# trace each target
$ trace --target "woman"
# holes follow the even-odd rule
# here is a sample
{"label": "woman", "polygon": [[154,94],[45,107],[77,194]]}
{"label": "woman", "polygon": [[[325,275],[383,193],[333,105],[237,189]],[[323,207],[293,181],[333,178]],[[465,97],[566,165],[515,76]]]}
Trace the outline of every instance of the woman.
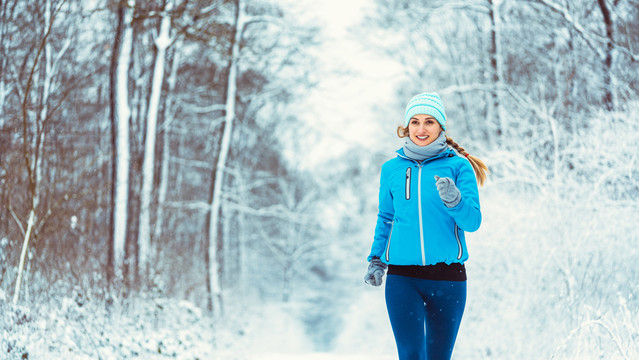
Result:
{"label": "woman", "polygon": [[379,195],[379,213],[365,281],[374,286],[381,286],[384,271],[388,268],[385,292],[387,308],[398,350],[400,360],[429,359],[450,359],[465,306],[466,294],[466,274],[464,264],[468,257],[464,231],[477,231],[481,222],[477,183],[483,184],[488,170],[482,161],[472,156],[445,134],[446,116],[440,97],[434,93],[425,93],[414,96],[407,104],[403,126],[398,126],[399,138],[405,138],[403,147],[397,151],[397,157],[388,161],[382,166]]}

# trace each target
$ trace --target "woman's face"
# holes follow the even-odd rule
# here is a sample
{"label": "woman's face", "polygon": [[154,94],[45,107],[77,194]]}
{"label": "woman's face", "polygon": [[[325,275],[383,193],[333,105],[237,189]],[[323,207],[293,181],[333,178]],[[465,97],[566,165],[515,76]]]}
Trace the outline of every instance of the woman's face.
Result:
{"label": "woman's face", "polygon": [[417,114],[410,119],[408,128],[409,132],[409,137],[417,146],[425,146],[436,140],[439,136],[442,129],[438,121],[433,116],[424,114]]}

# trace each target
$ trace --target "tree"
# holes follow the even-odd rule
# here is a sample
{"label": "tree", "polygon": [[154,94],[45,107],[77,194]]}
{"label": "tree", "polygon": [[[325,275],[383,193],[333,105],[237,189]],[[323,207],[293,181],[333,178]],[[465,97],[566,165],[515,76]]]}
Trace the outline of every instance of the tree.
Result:
{"label": "tree", "polygon": [[[297,121],[284,113],[298,90],[309,83],[298,82],[310,71],[303,62],[301,33],[272,2],[254,0],[249,3],[190,1],[176,2],[171,17],[176,41],[162,55],[153,51],[156,29],[162,29],[162,16],[168,14],[156,1],[110,1],[98,4],[71,0],[49,0],[56,19],[47,38],[48,46],[42,45],[43,32],[22,31],[35,23],[40,28],[44,25],[45,0],[38,2],[2,2],[2,56],[3,111],[1,115],[0,200],[0,239],[7,240],[2,253],[9,263],[19,263],[22,247],[15,246],[17,237],[23,246],[31,213],[34,217],[23,266],[22,291],[34,294],[52,286],[66,294],[65,284],[76,284],[94,292],[92,297],[129,295],[139,289],[123,287],[130,274],[152,273],[165,286],[166,294],[209,302],[212,273],[218,275],[220,289],[234,290],[234,271],[240,268],[245,288],[249,284],[255,244],[235,231],[237,214],[248,222],[262,220],[231,206],[227,194],[232,191],[245,203],[256,203],[255,186],[265,187],[262,176],[272,181],[289,167],[282,152],[281,128]],[[10,266],[2,264],[0,286],[16,280]],[[206,262],[211,236],[214,240],[216,272]],[[259,143],[236,141],[242,136],[261,137]],[[171,63],[170,77],[160,64],[163,58]],[[245,16],[238,27],[235,11],[241,9]],[[239,167],[246,185],[241,185],[235,174]],[[18,192],[29,180],[38,185]],[[24,96],[28,80],[32,83],[29,96]],[[267,207],[278,201],[271,192]],[[177,267],[185,270],[179,277],[171,270]],[[213,226],[206,223],[216,213]],[[212,203],[219,210],[210,212]]]}
{"label": "tree", "polygon": [[[224,208],[223,195],[228,175],[225,170],[229,161],[232,138],[237,131],[235,126],[242,118],[239,114],[238,100],[245,95],[248,100],[242,115],[247,118],[256,115],[250,111],[252,103],[258,109],[260,96],[255,89],[260,89],[264,82],[273,84],[273,88],[264,94],[261,102],[281,96],[285,98],[287,91],[283,90],[292,83],[291,79],[281,82],[276,80],[293,62],[293,54],[298,53],[296,37],[303,37],[303,31],[299,34],[293,32],[280,18],[282,14],[277,8],[254,1],[237,0],[235,4],[235,11],[229,46],[229,59],[225,81],[226,85],[222,134],[217,145],[218,151],[213,171],[209,202],[210,208],[206,226],[206,236],[209,250],[207,259],[208,289],[210,296],[209,306],[218,317],[222,312],[223,302],[221,289],[223,269],[220,262],[220,252],[226,243],[223,237],[224,231],[223,224]],[[268,44],[263,48],[264,39],[268,39],[267,32],[259,31],[259,25],[272,25],[281,31],[277,36],[292,44],[278,52],[276,44]],[[251,62],[254,55],[259,54],[258,59],[265,53],[271,54],[265,62]],[[249,31],[252,27],[258,28],[254,34]],[[298,77],[303,78],[303,72]],[[264,14],[270,10],[271,14]],[[243,65],[245,70],[239,68]]]}
{"label": "tree", "polygon": [[600,9],[605,27],[606,37],[606,45],[603,74],[604,90],[603,102],[606,109],[610,111],[614,110],[613,101],[613,95],[611,78],[614,46],[613,25],[612,16],[605,0],[598,0],[599,7]]}
{"label": "tree", "polygon": [[173,46],[170,75],[167,80],[168,84],[166,99],[162,118],[163,122],[161,131],[162,135],[161,170],[160,171],[160,181],[158,187],[158,204],[156,216],[156,222],[154,232],[154,239],[160,239],[162,233],[164,221],[164,210],[169,184],[169,170],[171,153],[170,140],[171,127],[173,122],[173,100],[180,60],[179,42]]}
{"label": "tree", "polygon": [[155,38],[155,45],[157,49],[155,56],[155,64],[153,70],[152,82],[147,117],[144,156],[144,161],[142,169],[142,187],[141,191],[138,240],[139,247],[138,260],[138,270],[139,276],[143,279],[149,277],[149,262],[152,255],[151,246],[151,204],[153,188],[155,157],[155,149],[157,122],[162,85],[164,76],[165,58],[166,50],[171,43],[170,32],[170,13],[174,7],[174,0],[165,6],[163,13],[159,32]]}
{"label": "tree", "polygon": [[240,45],[245,25],[245,5],[243,0],[235,0],[235,13],[233,29],[233,39],[231,43],[231,47],[226,87],[225,118],[213,178],[210,199],[210,207],[207,231],[208,251],[208,271],[209,307],[213,312],[215,317],[219,317],[223,313],[221,287],[218,258],[218,243],[219,219],[221,208],[222,189],[225,173],[226,163],[230,147],[230,143],[236,112],[237,83],[238,63],[240,59]]}
{"label": "tree", "polygon": [[[27,172],[28,184],[28,197],[30,201],[29,213],[26,228],[21,225],[17,215],[13,212],[14,218],[20,227],[24,237],[20,258],[13,300],[14,304],[18,302],[24,271],[25,262],[29,248],[29,242],[32,236],[37,238],[37,230],[36,226],[40,220],[38,214],[41,198],[41,184],[43,177],[43,149],[46,138],[46,126],[50,119],[50,96],[54,81],[55,70],[61,57],[67,50],[69,46],[68,40],[58,52],[54,54],[49,38],[51,34],[56,16],[65,2],[59,3],[56,8],[50,0],[44,2],[43,25],[41,31],[37,51],[33,60],[24,89],[21,106],[22,112],[22,130],[23,152]],[[39,111],[33,117],[30,110],[33,105],[39,106]],[[38,85],[38,79],[42,80]]]}
{"label": "tree", "polygon": [[[500,0],[488,0],[488,10],[490,21],[490,51],[489,49],[492,77],[492,82],[493,88],[490,93],[491,99],[489,106],[489,113],[488,117],[495,123],[500,125],[497,129],[497,135],[501,135],[503,131],[506,127],[502,121],[505,115],[503,112],[503,106],[501,106],[501,101],[504,87],[502,71],[503,65],[501,46],[501,27]],[[496,117],[496,121],[491,119]]]}
{"label": "tree", "polygon": [[123,280],[126,237],[128,216],[129,170],[130,157],[129,136],[129,123],[130,111],[128,99],[128,70],[131,61],[130,57],[132,46],[132,25],[135,0],[123,0],[118,3],[118,25],[115,36],[110,72],[110,95],[112,142],[114,152],[112,170],[111,230],[110,245],[108,268],[107,274],[111,284],[115,286],[117,292]]}

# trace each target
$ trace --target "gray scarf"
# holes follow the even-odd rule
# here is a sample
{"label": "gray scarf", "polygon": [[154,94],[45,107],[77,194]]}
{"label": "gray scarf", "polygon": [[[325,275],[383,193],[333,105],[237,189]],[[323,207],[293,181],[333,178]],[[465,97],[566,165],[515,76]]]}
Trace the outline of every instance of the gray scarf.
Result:
{"label": "gray scarf", "polygon": [[415,144],[409,137],[405,138],[403,147],[404,153],[407,157],[414,160],[421,161],[434,157],[440,154],[447,149],[446,137],[444,131],[442,131],[437,139],[431,143],[425,146],[420,146]]}

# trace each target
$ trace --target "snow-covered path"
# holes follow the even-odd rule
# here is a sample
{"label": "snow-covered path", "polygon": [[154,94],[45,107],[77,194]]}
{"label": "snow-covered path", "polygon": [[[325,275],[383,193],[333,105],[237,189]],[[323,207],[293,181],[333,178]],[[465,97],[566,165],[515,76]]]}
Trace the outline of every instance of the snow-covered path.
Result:
{"label": "snow-covered path", "polygon": [[373,355],[342,354],[324,353],[308,353],[306,354],[280,354],[258,355],[254,360],[367,360],[374,358],[377,360],[390,360],[394,358],[392,357]]}

